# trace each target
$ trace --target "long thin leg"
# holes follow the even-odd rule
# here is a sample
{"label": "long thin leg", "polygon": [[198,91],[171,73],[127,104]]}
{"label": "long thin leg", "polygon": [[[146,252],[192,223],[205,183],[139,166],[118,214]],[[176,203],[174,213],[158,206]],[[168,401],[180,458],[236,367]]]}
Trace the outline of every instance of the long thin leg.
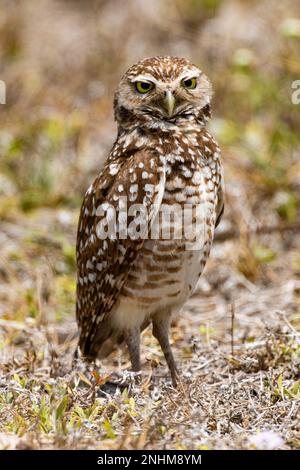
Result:
{"label": "long thin leg", "polygon": [[131,362],[132,366],[132,370],[136,372],[140,371],[141,367],[140,358],[140,329],[138,328],[131,328],[133,329],[128,329],[125,334],[125,339],[128,349]]}
{"label": "long thin leg", "polygon": [[169,340],[169,332],[170,316],[167,315],[163,316],[157,317],[153,319],[153,334],[158,341],[164,354],[165,358],[171,374],[172,382],[173,386],[176,387],[178,379],[178,370],[174,358],[171,348]]}

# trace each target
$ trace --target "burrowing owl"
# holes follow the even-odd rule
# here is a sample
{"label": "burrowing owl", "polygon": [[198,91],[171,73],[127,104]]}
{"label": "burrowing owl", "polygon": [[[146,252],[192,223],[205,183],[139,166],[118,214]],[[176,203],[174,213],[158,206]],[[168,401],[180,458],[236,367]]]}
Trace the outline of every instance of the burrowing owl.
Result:
{"label": "burrowing owl", "polygon": [[[80,213],[77,242],[77,263],[78,271],[76,315],[80,333],[79,346],[83,356],[89,359],[106,357],[119,343],[126,342],[134,372],[140,370],[140,332],[151,322],[153,326],[153,334],[160,344],[175,384],[178,373],[169,342],[168,333],[171,313],[180,309],[192,293],[203,270],[211,248],[214,231],[223,213],[223,182],[219,147],[205,127],[210,115],[211,83],[198,67],[186,60],[174,57],[155,57],[142,60],[131,67],[123,77],[116,91],[114,103],[115,116],[118,126],[118,135],[102,171],[86,192]],[[191,247],[187,242],[195,241],[195,232],[189,239],[183,223],[179,236],[178,221],[185,220],[184,210],[193,208],[188,228],[195,222],[195,210],[199,209],[200,219],[198,242]],[[161,208],[172,210],[175,206],[177,210],[168,218],[162,217]],[[159,227],[155,237],[150,232],[154,226]],[[176,213],[183,211],[178,220]]]}

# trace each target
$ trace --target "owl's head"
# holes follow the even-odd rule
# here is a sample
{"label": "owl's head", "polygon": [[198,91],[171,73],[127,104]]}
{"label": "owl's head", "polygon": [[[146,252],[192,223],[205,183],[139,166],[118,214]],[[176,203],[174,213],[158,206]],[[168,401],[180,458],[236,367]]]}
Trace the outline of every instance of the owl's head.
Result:
{"label": "owl's head", "polygon": [[195,120],[203,124],[209,115],[210,109],[210,101],[212,94],[212,89],[210,81],[198,67],[185,59],[174,57],[153,57],[144,59],[131,67],[123,77],[116,91],[114,104],[116,120],[121,127],[126,127],[137,124],[154,128],[167,127],[175,124],[180,125],[186,121]]}

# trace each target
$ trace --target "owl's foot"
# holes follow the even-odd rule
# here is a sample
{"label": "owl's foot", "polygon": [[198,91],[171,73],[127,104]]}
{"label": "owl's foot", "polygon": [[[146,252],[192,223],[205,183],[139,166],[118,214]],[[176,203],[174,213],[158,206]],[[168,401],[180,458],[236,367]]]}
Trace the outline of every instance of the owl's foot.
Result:
{"label": "owl's foot", "polygon": [[172,381],[173,387],[176,387],[179,379],[179,374],[174,358],[171,348],[169,340],[169,333],[168,335],[170,318],[167,314],[166,316],[160,316],[153,319],[153,334],[158,341],[164,354],[167,364],[171,374]]}
{"label": "owl's foot", "polygon": [[[176,366],[176,364],[174,370],[169,367],[170,369],[171,377],[172,380],[172,384],[174,388],[177,388],[178,383],[180,379],[179,378],[179,372]],[[174,363],[175,365],[175,362]]]}
{"label": "owl's foot", "polygon": [[140,355],[140,329],[138,328],[133,328],[126,330],[126,331],[124,335],[125,339],[128,349],[131,362],[132,366],[132,371],[134,372],[138,372],[141,370]]}

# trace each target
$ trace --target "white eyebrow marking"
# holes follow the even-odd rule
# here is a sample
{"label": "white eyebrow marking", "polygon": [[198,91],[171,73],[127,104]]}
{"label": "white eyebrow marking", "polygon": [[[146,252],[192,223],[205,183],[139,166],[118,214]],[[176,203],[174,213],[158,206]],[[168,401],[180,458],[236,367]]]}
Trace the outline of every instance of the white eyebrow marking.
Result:
{"label": "white eyebrow marking", "polygon": [[135,83],[139,81],[144,81],[153,83],[157,86],[159,86],[163,88],[167,85],[172,87],[172,86],[176,85],[183,79],[195,78],[199,78],[202,74],[203,72],[200,70],[195,68],[191,70],[186,70],[182,72],[178,78],[171,82],[163,82],[165,81],[155,79],[152,75],[145,74],[141,74],[134,77],[131,80],[132,83]]}
{"label": "white eyebrow marking", "polygon": [[179,77],[179,78],[177,79],[181,81],[182,79],[186,80],[192,78],[199,78],[203,73],[202,71],[194,69],[195,70],[187,71],[183,72]]}
{"label": "white eyebrow marking", "polygon": [[135,83],[140,81],[144,81],[154,83],[156,85],[160,84],[161,82],[155,79],[153,76],[149,75],[142,75],[142,74],[135,77],[130,81],[133,83]]}

